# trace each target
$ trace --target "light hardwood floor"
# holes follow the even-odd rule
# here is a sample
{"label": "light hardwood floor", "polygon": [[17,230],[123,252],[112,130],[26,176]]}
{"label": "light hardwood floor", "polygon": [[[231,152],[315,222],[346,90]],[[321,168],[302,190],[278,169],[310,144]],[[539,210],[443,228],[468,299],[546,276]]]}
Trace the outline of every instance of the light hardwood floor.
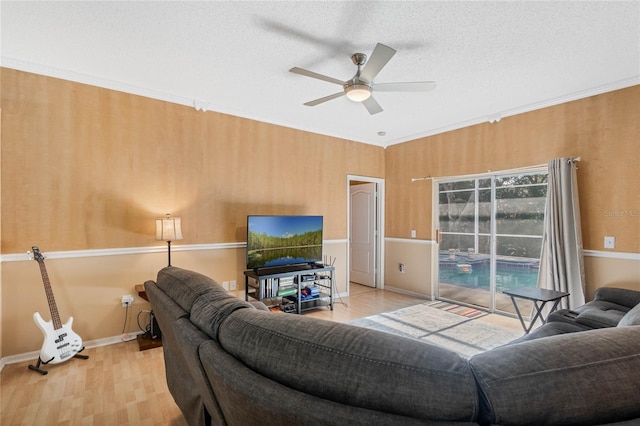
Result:
{"label": "light hardwood floor", "polygon": [[336,297],[333,311],[326,309],[320,309],[308,311],[303,314],[306,316],[316,317],[338,322],[347,322],[359,318],[403,308],[409,306],[427,302],[427,300],[414,297],[391,291],[385,291],[353,283],[350,283],[349,292],[350,296],[344,298]]}
{"label": "light hardwood floor", "polygon": [[[44,376],[27,368],[28,362],[6,365],[0,376],[0,425],[159,425],[182,426],[186,423],[168,390],[165,379],[162,348],[139,351],[136,340],[107,346],[86,349],[83,353],[90,356],[89,360],[73,359],[61,364],[47,365],[48,374]],[[341,322],[426,302],[426,300],[392,292],[351,284],[349,297],[337,298],[334,310],[322,309],[307,312],[305,315]],[[503,325],[521,327],[516,319],[488,315]]]}
{"label": "light hardwood floor", "polygon": [[166,425],[182,426],[187,424],[169,392],[165,380],[162,347],[140,352],[136,340],[112,345],[86,349],[82,353],[90,356],[88,360],[72,359],[60,364],[45,366],[49,373],[44,376],[27,368],[29,362],[6,365],[0,375],[1,425]]}

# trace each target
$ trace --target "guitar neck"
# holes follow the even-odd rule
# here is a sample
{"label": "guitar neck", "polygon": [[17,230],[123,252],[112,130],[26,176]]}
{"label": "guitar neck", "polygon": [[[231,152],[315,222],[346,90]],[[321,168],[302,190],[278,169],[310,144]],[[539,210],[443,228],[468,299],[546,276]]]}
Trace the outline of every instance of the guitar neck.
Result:
{"label": "guitar neck", "polygon": [[57,308],[53,293],[46,268],[43,260],[38,260],[47,299],[54,327],[57,330],[62,328],[62,324]]}

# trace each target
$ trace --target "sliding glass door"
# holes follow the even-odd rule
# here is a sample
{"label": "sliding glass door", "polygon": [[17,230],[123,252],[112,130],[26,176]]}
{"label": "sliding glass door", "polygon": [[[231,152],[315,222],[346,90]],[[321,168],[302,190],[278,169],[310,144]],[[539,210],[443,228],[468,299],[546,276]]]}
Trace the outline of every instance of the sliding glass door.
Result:
{"label": "sliding glass door", "polygon": [[502,291],[513,288],[527,286],[536,286],[540,257],[547,183],[547,173],[537,173],[497,176],[486,176],[469,179],[438,181],[438,211],[439,247],[438,276],[436,294],[438,298],[477,307],[491,311],[515,312],[510,300]]}

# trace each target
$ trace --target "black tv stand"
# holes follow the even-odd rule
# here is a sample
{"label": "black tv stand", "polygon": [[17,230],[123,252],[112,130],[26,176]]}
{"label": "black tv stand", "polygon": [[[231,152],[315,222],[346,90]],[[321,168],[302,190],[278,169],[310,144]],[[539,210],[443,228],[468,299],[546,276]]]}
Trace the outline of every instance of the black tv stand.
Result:
{"label": "black tv stand", "polygon": [[262,301],[271,306],[280,306],[284,312],[294,312],[299,314],[306,310],[327,307],[333,310],[334,300],[334,267],[316,263],[310,264],[304,264],[290,265],[278,267],[260,268],[244,271],[245,279],[245,300],[249,301],[249,297]]}

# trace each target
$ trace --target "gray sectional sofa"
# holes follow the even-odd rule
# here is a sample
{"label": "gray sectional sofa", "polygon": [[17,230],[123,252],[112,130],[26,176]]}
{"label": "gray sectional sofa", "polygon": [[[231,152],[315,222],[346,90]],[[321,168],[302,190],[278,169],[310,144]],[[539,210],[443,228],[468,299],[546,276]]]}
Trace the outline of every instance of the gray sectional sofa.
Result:
{"label": "gray sectional sofa", "polygon": [[190,425],[491,425],[592,425],[599,424],[634,425],[640,423],[640,325],[615,327],[542,337],[503,346],[467,359],[447,349],[406,338],[354,326],[297,315],[271,313],[260,303],[248,303],[229,294],[209,277],[172,266],[159,271],[156,281],[146,281],[145,289],[162,331],[167,383],[174,398]]}
{"label": "gray sectional sofa", "polygon": [[596,290],[593,300],[572,310],[566,309],[561,309],[550,314],[546,323],[532,332],[511,343],[515,343],[549,336],[603,328],[610,328],[619,326],[640,325],[640,291],[618,288],[609,288],[603,287]]}
{"label": "gray sectional sofa", "polygon": [[[572,310],[565,309],[559,310],[551,314],[549,319],[553,322],[565,322],[574,324],[584,329],[590,329],[615,327],[622,321],[632,323],[640,320],[640,291],[618,288],[608,288],[604,287],[596,290],[593,300],[583,305]],[[629,311],[635,308],[635,310],[630,316]]]}

